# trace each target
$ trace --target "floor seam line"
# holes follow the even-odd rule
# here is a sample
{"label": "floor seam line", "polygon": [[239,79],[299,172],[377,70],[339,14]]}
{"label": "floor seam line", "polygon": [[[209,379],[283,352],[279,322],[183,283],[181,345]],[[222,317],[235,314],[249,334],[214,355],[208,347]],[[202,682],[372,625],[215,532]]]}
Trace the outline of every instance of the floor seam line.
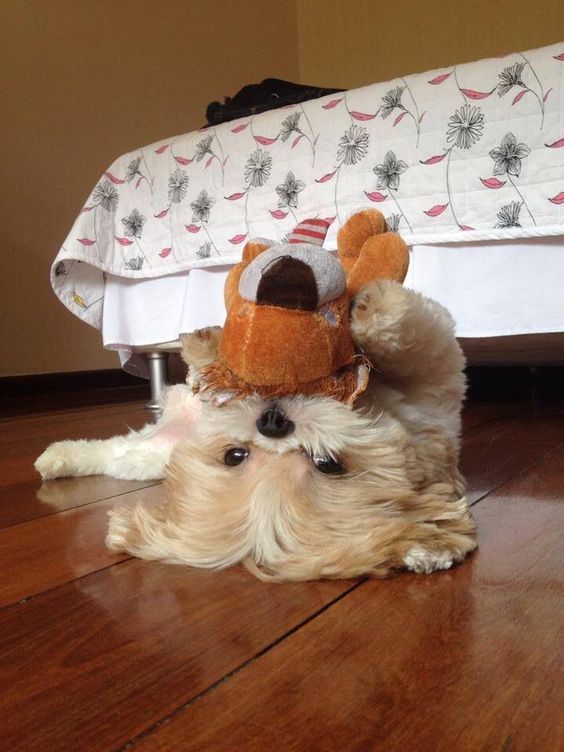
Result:
{"label": "floor seam line", "polygon": [[364,578],[357,582],[309,616],[301,621],[278,638],[259,651],[253,656],[242,663],[184,703],[178,706],[149,727],[138,734],[123,745],[115,749],[114,752],[125,752],[133,748],[143,739],[148,737],[173,718],[198,702],[240,672],[244,670],[296,633],[308,624],[366,583],[370,578]]}
{"label": "floor seam line", "polygon": [[[58,510],[58,511],[25,520],[0,527],[0,536],[2,535],[2,531],[39,520],[55,517],[57,515],[76,510],[86,508],[94,504],[119,498],[121,496],[125,496],[131,493],[135,493],[151,487],[157,486],[162,484],[162,481],[150,482],[148,485],[120,493],[94,500],[81,505]],[[84,477],[95,477],[93,476],[81,476]]]}
{"label": "floor seam line", "polygon": [[133,560],[136,557],[128,556],[127,557],[119,561],[107,565],[82,575],[58,584],[40,591],[3,605],[0,605],[0,613],[4,610],[13,607],[22,606],[35,599],[88,577],[91,576]]}
{"label": "floor seam line", "polygon": [[547,447],[539,458],[524,466],[492,488],[469,505],[471,508],[482,502],[486,498],[500,489],[506,484],[520,477],[540,463],[553,451],[558,448],[564,446],[564,443],[556,441],[553,444]]}

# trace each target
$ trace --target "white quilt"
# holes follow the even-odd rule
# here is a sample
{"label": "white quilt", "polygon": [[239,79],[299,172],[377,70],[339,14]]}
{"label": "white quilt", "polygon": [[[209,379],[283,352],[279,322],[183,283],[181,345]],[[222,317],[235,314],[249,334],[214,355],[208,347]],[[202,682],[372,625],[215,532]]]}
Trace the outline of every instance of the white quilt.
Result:
{"label": "white quilt", "polygon": [[334,250],[337,229],[346,217],[363,206],[377,206],[409,245],[564,235],[564,43],[554,46],[400,78],[163,140],[120,157],[111,165],[93,189],[52,266],[52,284],[57,296],[75,315],[100,328],[105,273],[138,279],[167,275],[186,269],[237,262],[248,237],[282,238],[302,219],[317,216],[333,220],[325,246]]}

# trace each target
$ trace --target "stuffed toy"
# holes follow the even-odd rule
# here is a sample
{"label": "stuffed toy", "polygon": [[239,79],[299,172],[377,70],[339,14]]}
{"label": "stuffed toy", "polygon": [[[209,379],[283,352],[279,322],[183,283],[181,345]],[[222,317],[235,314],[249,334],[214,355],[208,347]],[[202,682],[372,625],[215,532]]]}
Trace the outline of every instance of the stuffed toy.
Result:
{"label": "stuffed toy", "polygon": [[404,282],[409,260],[407,247],[397,234],[387,232],[381,212],[369,210],[354,215],[340,230],[338,239],[339,259],[319,250],[329,225],[326,220],[314,219],[301,223],[291,234],[287,244],[274,244],[268,241],[251,241],[244,249],[242,262],[233,268],[226,282],[225,297],[227,316],[219,347],[219,360],[200,375],[206,389],[244,395],[255,393],[271,398],[294,394],[328,396],[352,404],[368,383],[368,360],[356,352],[349,321],[350,301],[365,284],[379,278]]}
{"label": "stuffed toy", "polygon": [[169,388],[158,424],[105,441],[61,442],[51,445],[35,463],[43,478],[103,473],[127,479],[165,478],[163,504],[112,510],[107,542],[110,548],[142,557],[215,569],[241,563],[262,579],[299,580],[323,577],[383,576],[400,569],[429,573],[461,561],[476,546],[475,527],[471,519],[458,466],[460,410],[465,388],[464,361],[449,313],[437,303],[403,287],[410,255],[399,235],[387,231],[383,215],[372,209],[355,213],[339,230],[337,256],[322,249],[328,223],[318,218],[301,222],[284,244],[260,239],[247,243],[240,263],[232,268],[225,286],[226,320],[224,326],[183,336],[183,355],[189,367],[187,384]]}

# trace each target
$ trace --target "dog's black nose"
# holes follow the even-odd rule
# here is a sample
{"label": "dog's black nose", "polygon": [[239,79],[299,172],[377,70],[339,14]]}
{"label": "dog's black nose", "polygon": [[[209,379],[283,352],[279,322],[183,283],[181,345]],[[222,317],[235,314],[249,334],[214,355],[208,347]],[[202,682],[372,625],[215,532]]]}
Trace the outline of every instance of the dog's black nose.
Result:
{"label": "dog's black nose", "polygon": [[282,438],[288,435],[294,431],[295,425],[291,420],[287,419],[284,413],[276,404],[264,411],[256,423],[258,431],[263,435],[272,438]]}

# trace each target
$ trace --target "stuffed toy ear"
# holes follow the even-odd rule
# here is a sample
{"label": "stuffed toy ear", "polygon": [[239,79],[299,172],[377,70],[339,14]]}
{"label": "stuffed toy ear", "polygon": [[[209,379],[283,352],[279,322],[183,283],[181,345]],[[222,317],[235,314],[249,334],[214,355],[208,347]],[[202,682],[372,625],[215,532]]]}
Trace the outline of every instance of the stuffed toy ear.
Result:
{"label": "stuffed toy ear", "polygon": [[242,261],[233,267],[230,272],[225,283],[224,292],[224,299],[227,312],[231,309],[233,302],[238,291],[239,281],[242,273],[247,266],[260,254],[276,243],[262,238],[248,241],[243,250]]}
{"label": "stuffed toy ear", "polygon": [[402,283],[406,276],[409,264],[409,252],[407,246],[398,234],[387,232],[380,235],[374,236],[365,241],[358,258],[347,277],[347,291],[352,298],[368,283],[378,279],[388,279]]}
{"label": "stuffed toy ear", "polygon": [[356,213],[349,218],[339,230],[337,239],[339,259],[346,273],[349,273],[358,258],[362,247],[367,239],[375,235],[386,232],[387,228],[384,217],[377,209],[367,209]]}
{"label": "stuffed toy ear", "polygon": [[379,211],[372,209],[362,211],[352,216],[338,232],[338,248],[339,258],[347,274],[347,291],[353,298],[363,286],[376,279],[387,279],[403,282],[407,273],[409,262],[409,252],[407,246],[398,234],[387,232],[385,219]]}

